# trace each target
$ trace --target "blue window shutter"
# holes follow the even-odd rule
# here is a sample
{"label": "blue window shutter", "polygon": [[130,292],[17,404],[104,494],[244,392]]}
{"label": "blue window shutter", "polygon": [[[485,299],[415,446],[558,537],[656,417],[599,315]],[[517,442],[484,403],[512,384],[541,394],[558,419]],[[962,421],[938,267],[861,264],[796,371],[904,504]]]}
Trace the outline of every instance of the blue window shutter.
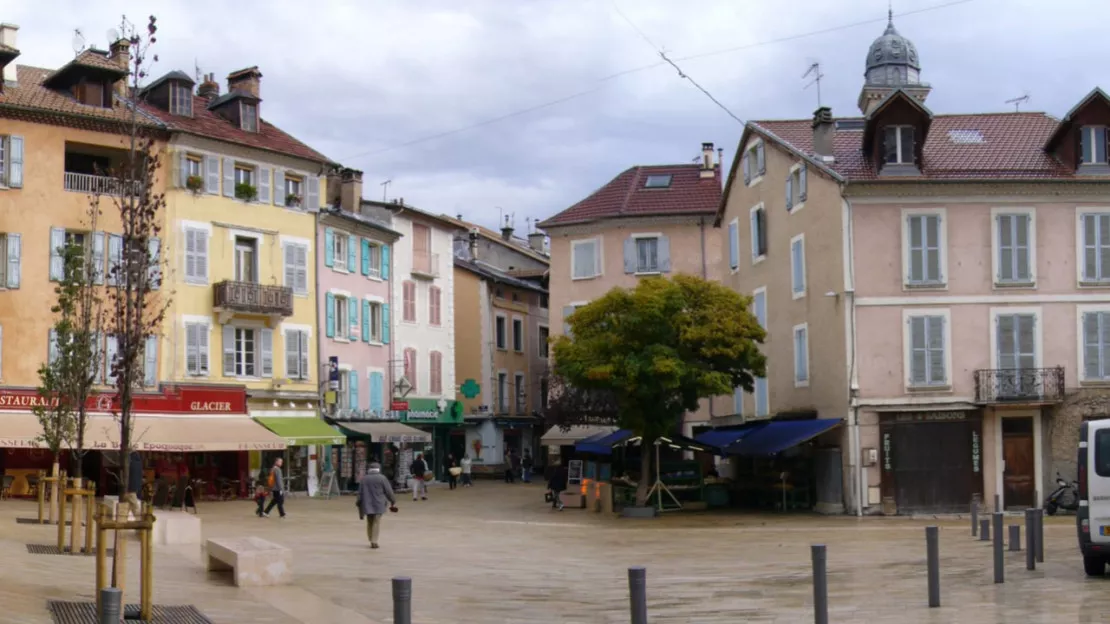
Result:
{"label": "blue window shutter", "polygon": [[105,236],[104,232],[92,232],[93,241],[92,266],[94,283],[99,285],[104,283]]}
{"label": "blue window shutter", "polygon": [[627,274],[631,274],[636,272],[637,264],[636,241],[631,236],[624,239],[623,249],[624,271]]}
{"label": "blue window shutter", "polygon": [[148,268],[148,279],[153,290],[159,290],[162,276],[160,262],[160,239],[156,237],[148,239],[148,243],[150,258],[150,264]]}
{"label": "blue window shutter", "polygon": [[348,299],[348,322],[349,326],[345,332],[350,340],[358,340],[359,330],[359,326],[358,322],[359,316],[359,309],[358,300],[352,297],[353,298]]}
{"label": "blue window shutter", "polygon": [[380,415],[383,407],[383,375],[379,372],[371,372],[369,376],[369,409],[375,413]]}
{"label": "blue window shutter", "polygon": [[9,139],[10,152],[9,173],[8,185],[13,188],[22,188],[23,184],[24,156],[24,140],[22,136],[11,135]]}
{"label": "blue window shutter", "polygon": [[370,302],[366,300],[362,300],[362,316],[361,320],[362,326],[362,340],[369,343],[371,334],[370,319]]}
{"label": "blue window shutter", "polygon": [[62,255],[62,250],[65,245],[65,230],[61,228],[52,227],[50,231],[50,254],[49,277],[50,281],[61,281],[64,274],[64,259]]}
{"label": "blue window shutter", "polygon": [[658,267],[660,272],[666,273],[671,271],[671,259],[669,241],[669,237],[661,234],[657,240],[657,251]]}
{"label": "blue window shutter", "polygon": [[307,193],[303,204],[305,209],[315,211],[320,209],[320,200],[319,196],[320,192],[320,179],[316,176],[307,176]]}
{"label": "blue window shutter", "polygon": [[144,386],[148,387],[152,387],[156,385],[157,373],[157,358],[158,340],[156,336],[147,336],[145,341],[144,354]]}
{"label": "blue window shutter", "polygon": [[371,249],[369,241],[366,239],[361,239],[361,272],[364,276],[368,276],[370,273],[370,259]]}
{"label": "blue window shutter", "polygon": [[739,265],[739,255],[738,226],[738,222],[731,222],[728,227],[730,268],[736,269]]}
{"label": "blue window shutter", "polygon": [[358,376],[355,370],[348,371],[349,383],[349,405],[351,409],[357,409],[359,402]]}
{"label": "blue window shutter", "polygon": [[234,197],[235,178],[234,175],[234,160],[230,158],[223,158],[223,195],[226,197]]}
{"label": "blue window shutter", "polygon": [[390,344],[390,308],[389,304],[382,304],[382,326],[381,330],[382,342],[384,344]]}
{"label": "blue window shutter", "polygon": [[347,251],[348,255],[347,262],[347,270],[353,273],[357,265],[358,257],[357,259],[358,251],[357,238],[353,235],[348,235],[348,240]]}
{"label": "blue window shutter", "polygon": [[388,280],[390,275],[390,247],[387,245],[382,245],[380,249],[381,261],[381,268],[380,275],[383,280]]}
{"label": "blue window shutter", "polygon": [[273,186],[273,204],[276,206],[285,206],[286,204],[285,179],[284,170],[275,168],[273,173],[274,177]]}
{"label": "blue window shutter", "polygon": [[334,250],[334,240],[335,232],[330,228],[326,228],[324,239],[325,248],[324,261],[326,267],[334,267],[334,260],[333,256]]}
{"label": "blue window shutter", "polygon": [[269,329],[261,329],[261,377],[273,377],[273,330]]}
{"label": "blue window shutter", "polygon": [[271,168],[267,167],[259,167],[258,172],[259,179],[258,192],[258,201],[267,204],[271,203]]}
{"label": "blue window shutter", "polygon": [[204,160],[205,172],[205,192],[209,194],[219,194],[220,177],[219,166],[219,158],[215,156],[205,156]]}
{"label": "blue window shutter", "polygon": [[6,286],[12,289],[19,288],[20,284],[21,237],[21,234],[8,234],[6,238],[7,246],[7,255]]}
{"label": "blue window shutter", "polygon": [[326,293],[325,298],[326,320],[326,336],[332,339],[335,335],[335,296],[331,293]]}
{"label": "blue window shutter", "polygon": [[799,173],[799,201],[804,202],[807,197],[807,165],[803,164]]}

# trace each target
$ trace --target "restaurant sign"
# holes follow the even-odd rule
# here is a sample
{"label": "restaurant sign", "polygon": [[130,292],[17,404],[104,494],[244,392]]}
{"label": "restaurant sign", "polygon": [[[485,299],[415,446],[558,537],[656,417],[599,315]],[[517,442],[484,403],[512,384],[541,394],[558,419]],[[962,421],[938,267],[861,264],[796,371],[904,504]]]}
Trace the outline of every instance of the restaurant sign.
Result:
{"label": "restaurant sign", "polygon": [[[176,385],[161,392],[138,393],[133,396],[132,413],[183,414],[246,414],[246,394],[244,388],[219,388]],[[57,397],[42,397],[36,389],[20,389],[0,388],[0,411],[30,411],[37,407],[49,408],[57,404]],[[113,393],[96,393],[86,399],[85,407],[89,412],[114,413],[120,410],[118,397]]]}

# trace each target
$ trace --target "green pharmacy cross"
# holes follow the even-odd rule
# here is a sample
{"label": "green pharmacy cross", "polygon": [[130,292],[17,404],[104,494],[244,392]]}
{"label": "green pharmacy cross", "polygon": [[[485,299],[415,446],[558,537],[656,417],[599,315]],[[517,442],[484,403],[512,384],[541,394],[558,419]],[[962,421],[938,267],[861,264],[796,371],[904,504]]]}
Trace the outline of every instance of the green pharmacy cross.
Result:
{"label": "green pharmacy cross", "polygon": [[481,391],[480,385],[473,379],[467,379],[460,388],[460,390],[464,397],[468,399],[472,399],[478,396]]}

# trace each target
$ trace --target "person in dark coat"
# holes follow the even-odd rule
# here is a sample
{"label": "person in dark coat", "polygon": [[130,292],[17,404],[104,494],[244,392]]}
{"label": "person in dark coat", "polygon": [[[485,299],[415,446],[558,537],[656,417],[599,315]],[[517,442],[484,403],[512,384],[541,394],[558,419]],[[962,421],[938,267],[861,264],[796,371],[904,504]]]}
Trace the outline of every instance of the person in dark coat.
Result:
{"label": "person in dark coat", "polygon": [[367,535],[373,549],[379,548],[378,539],[382,517],[387,510],[396,511],[396,501],[389,479],[381,474],[381,465],[375,462],[370,464],[368,471],[359,484],[358,503],[360,517],[365,517],[367,521]]}
{"label": "person in dark coat", "polygon": [[458,482],[458,474],[461,474],[461,469],[454,457],[453,454],[448,454],[446,461],[445,468],[447,469],[447,473],[449,485],[449,489],[453,490],[457,488]]}
{"label": "person in dark coat", "polygon": [[552,508],[562,511],[564,506],[561,500],[561,493],[567,489],[568,473],[566,467],[561,464],[555,466],[548,484],[548,488],[552,494]]}
{"label": "person in dark coat", "polygon": [[413,500],[427,500],[427,484],[425,478],[428,471],[428,465],[425,461],[422,454],[417,454],[410,466],[413,482]]}

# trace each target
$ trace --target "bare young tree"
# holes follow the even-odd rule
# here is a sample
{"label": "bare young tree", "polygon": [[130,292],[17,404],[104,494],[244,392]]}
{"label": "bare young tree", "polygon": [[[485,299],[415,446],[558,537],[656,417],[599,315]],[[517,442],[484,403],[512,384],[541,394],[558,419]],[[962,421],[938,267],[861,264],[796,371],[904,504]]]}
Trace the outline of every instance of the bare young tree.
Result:
{"label": "bare young tree", "polygon": [[[111,318],[107,324],[117,346],[110,367],[117,395],[116,412],[119,428],[120,484],[121,492],[126,491],[130,476],[130,456],[134,447],[132,406],[135,392],[144,385],[146,349],[160,332],[170,296],[158,291],[162,277],[162,262],[157,243],[166,202],[164,193],[157,188],[161,157],[157,147],[158,133],[146,123],[140,113],[140,87],[147,74],[147,56],[156,39],[156,18],[151,15],[145,29],[139,29],[124,18],[119,32],[130,42],[130,61],[127,93],[122,98],[130,113],[123,129],[126,151],[123,161],[113,172],[109,200],[118,212],[121,228],[121,250],[108,269],[113,288],[109,289]],[[113,585],[117,585],[118,547],[112,574]]]}

